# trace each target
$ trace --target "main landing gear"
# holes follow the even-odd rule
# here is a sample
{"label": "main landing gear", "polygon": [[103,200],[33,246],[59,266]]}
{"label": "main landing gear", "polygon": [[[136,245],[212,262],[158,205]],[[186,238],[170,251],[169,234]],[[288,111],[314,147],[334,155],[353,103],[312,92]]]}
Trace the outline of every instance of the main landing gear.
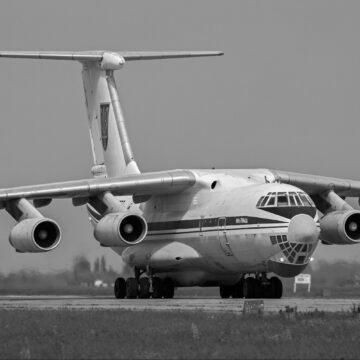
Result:
{"label": "main landing gear", "polygon": [[234,285],[230,286],[220,285],[220,296],[223,298],[244,298],[248,299],[265,298],[273,298],[278,299],[282,297],[283,289],[281,280],[277,277],[272,277],[268,280],[265,275],[257,278],[251,277],[244,278]]}
{"label": "main landing gear", "polygon": [[139,298],[143,299],[154,298],[158,299],[163,298],[168,299],[174,297],[174,293],[175,287],[173,282],[171,278],[162,279],[158,277],[143,277],[136,279],[135,277],[131,277],[126,279],[120,277],[116,279],[114,286],[114,294],[117,299],[122,299],[124,298],[133,299]]}

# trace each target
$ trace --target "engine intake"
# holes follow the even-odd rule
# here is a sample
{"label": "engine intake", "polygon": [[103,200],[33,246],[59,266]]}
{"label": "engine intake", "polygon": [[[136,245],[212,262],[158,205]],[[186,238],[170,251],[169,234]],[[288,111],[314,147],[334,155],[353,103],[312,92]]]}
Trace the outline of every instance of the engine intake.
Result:
{"label": "engine intake", "polygon": [[355,244],[360,242],[360,212],[355,210],[350,210],[346,211],[337,211],[331,212],[323,217],[320,221],[320,225],[321,229],[320,238],[324,243],[329,244],[336,244],[340,245]]}
{"label": "engine intake", "polygon": [[140,243],[144,239],[147,234],[148,229],[146,220],[141,216],[137,214],[129,214],[115,213],[113,214],[109,214],[99,221],[94,230],[94,237],[104,246],[109,246],[120,247],[134,245]]}
{"label": "engine intake", "polygon": [[33,253],[50,251],[56,248],[60,244],[61,232],[59,226],[55,221],[45,218],[31,218],[20,221],[11,231],[9,238],[10,244],[19,252],[29,252]]}

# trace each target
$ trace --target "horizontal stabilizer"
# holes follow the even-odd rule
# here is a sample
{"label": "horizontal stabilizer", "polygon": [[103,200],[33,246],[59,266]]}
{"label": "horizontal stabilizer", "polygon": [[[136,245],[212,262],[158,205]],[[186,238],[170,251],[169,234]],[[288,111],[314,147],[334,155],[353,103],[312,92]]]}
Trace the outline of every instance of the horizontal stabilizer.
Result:
{"label": "horizontal stabilizer", "polygon": [[217,51],[0,51],[0,57],[7,58],[41,59],[60,60],[73,60],[82,62],[95,61],[102,61],[104,54],[115,54],[121,57],[126,61],[143,60],[165,59],[194,57],[215,56],[223,55],[223,52]]}

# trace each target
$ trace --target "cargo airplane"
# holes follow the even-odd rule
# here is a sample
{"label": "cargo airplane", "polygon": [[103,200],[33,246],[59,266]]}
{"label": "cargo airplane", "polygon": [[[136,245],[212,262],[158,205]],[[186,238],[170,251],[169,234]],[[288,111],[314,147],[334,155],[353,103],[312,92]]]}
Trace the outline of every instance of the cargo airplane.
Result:
{"label": "cargo airplane", "polygon": [[9,241],[18,253],[32,253],[52,251],[59,245],[61,234],[59,225],[39,211],[55,198],[70,198],[74,206],[86,206],[90,222],[94,228],[94,236],[101,246],[112,248],[133,270],[133,276],[128,278],[118,277],[114,284],[115,298],[173,298],[176,287],[199,286],[217,286],[222,298],[280,298],[282,294],[282,283],[279,277],[294,277],[306,268],[317,245],[321,242],[328,245],[352,245],[360,242],[360,211],[353,209],[344,199],[348,197],[360,197],[360,182],[356,181],[265,169],[187,170],[175,170],[141,173],[135,160],[125,124],[113,73],[130,61],[223,55],[222,52],[127,52],[95,51],[73,52],[36,52],[0,51],[0,57],[26,59],[73,60],[81,63],[93,163],[91,178],[86,179],[4,189],[0,189],[0,207],[9,213],[17,223],[10,232]]}

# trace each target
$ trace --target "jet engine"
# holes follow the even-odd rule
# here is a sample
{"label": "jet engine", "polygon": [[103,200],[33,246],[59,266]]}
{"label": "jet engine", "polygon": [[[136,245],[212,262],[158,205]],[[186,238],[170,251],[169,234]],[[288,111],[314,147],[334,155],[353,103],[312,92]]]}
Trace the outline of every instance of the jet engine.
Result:
{"label": "jet engine", "polygon": [[320,238],[324,243],[329,244],[336,244],[340,245],[355,244],[360,242],[360,211],[352,210],[348,210],[346,211],[337,211],[331,212],[323,217],[320,221],[320,226],[321,230],[320,234]]}
{"label": "jet engine", "polygon": [[59,245],[61,236],[60,228],[56,222],[50,219],[44,218],[31,218],[20,221],[10,232],[9,242],[17,251],[25,253],[28,252],[33,253],[50,251],[54,249]]}
{"label": "jet engine", "polygon": [[94,237],[104,246],[124,247],[134,245],[140,243],[145,238],[148,229],[146,220],[142,216],[135,214],[112,213],[107,215],[99,221],[94,230]]}

